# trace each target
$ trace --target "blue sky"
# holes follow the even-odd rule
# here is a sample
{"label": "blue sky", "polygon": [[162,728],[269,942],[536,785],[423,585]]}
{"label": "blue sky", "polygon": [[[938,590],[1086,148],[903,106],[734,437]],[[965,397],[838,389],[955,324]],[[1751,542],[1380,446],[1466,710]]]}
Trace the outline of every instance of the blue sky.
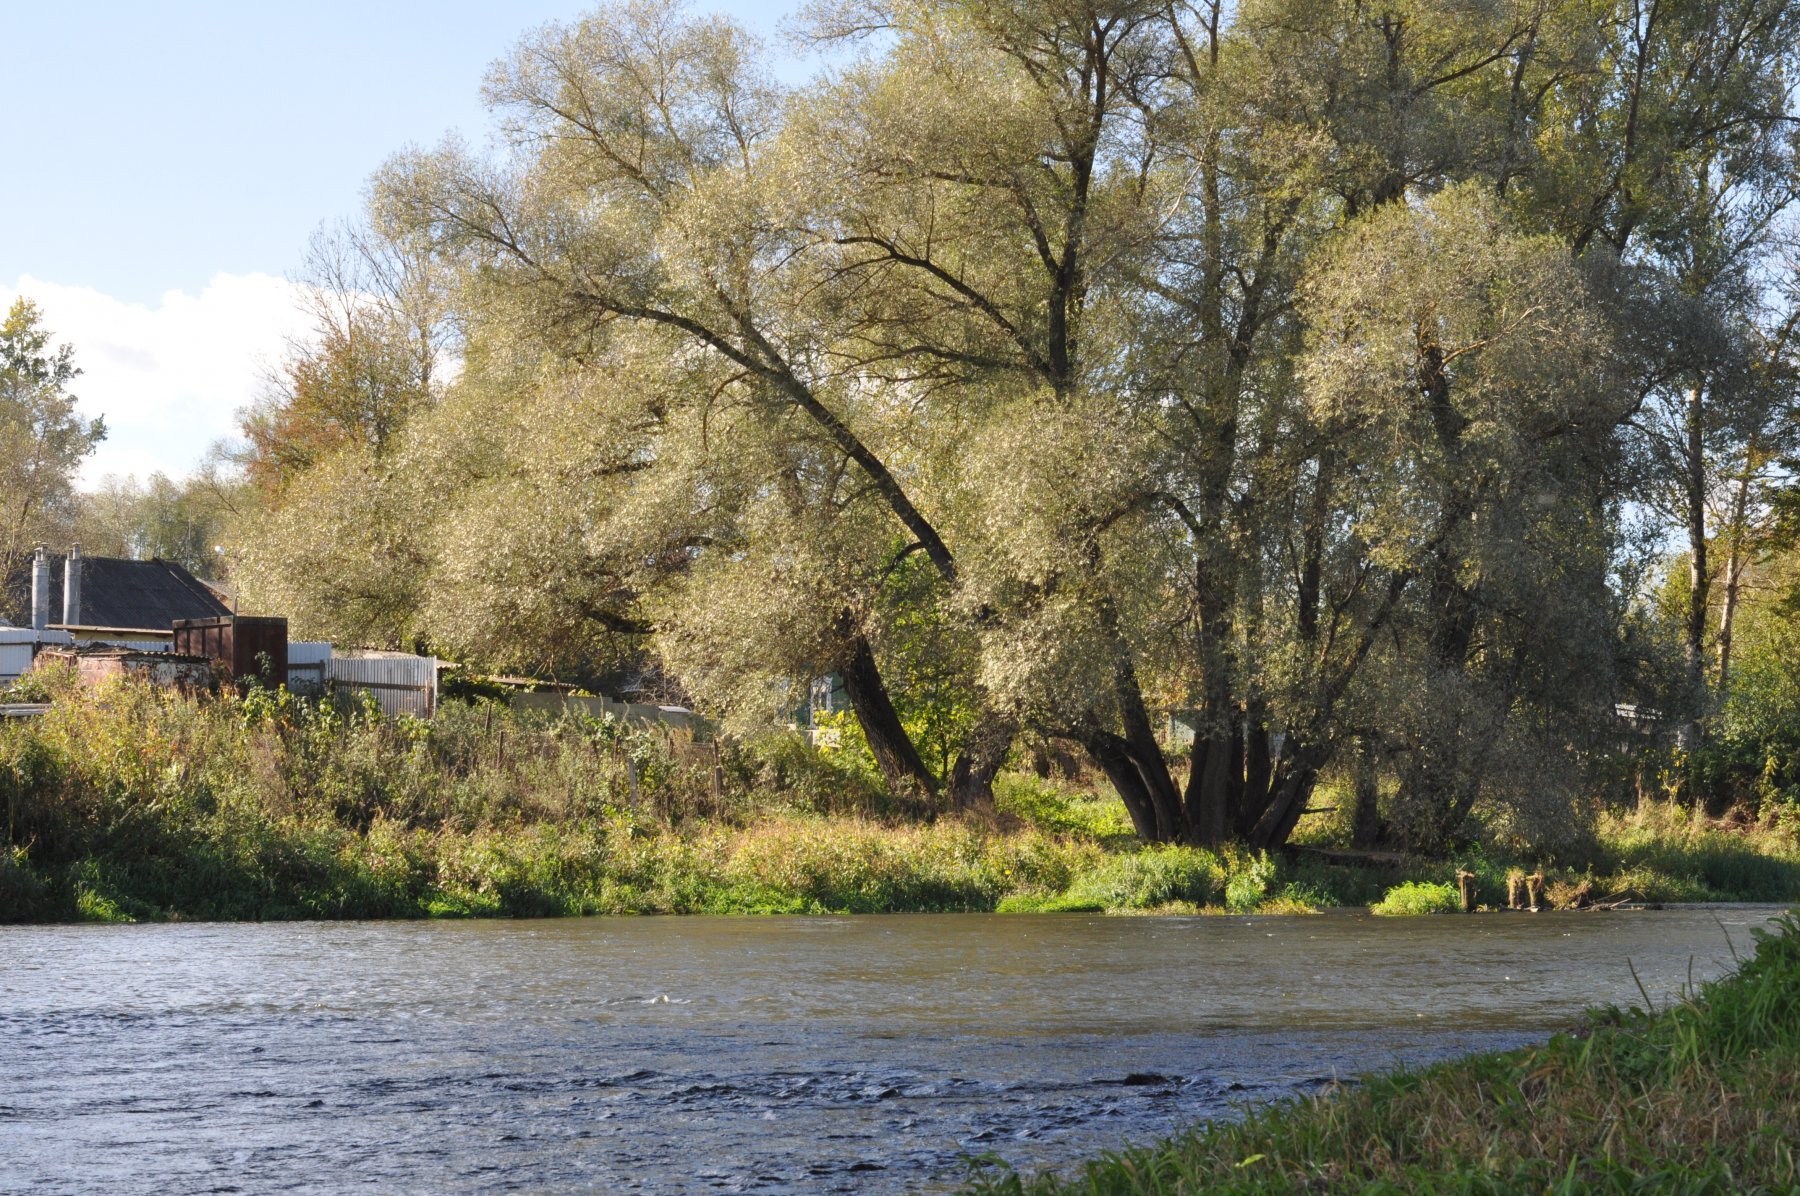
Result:
{"label": "blue sky", "polygon": [[[0,125],[0,302],[22,292],[40,302],[50,328],[73,345],[86,374],[76,389],[88,414],[103,414],[115,431],[83,475],[90,483],[107,473],[186,472],[230,423],[297,326],[281,279],[299,264],[308,238],[319,223],[355,213],[366,177],[390,154],[408,145],[432,145],[453,129],[479,144],[489,129],[478,91],[486,67],[533,27],[578,16],[593,5],[572,0],[360,0],[315,0],[306,4],[68,0],[60,4],[6,1],[0,7],[7,117]],[[728,13],[771,39],[792,5],[783,0],[712,0],[695,8]]]}

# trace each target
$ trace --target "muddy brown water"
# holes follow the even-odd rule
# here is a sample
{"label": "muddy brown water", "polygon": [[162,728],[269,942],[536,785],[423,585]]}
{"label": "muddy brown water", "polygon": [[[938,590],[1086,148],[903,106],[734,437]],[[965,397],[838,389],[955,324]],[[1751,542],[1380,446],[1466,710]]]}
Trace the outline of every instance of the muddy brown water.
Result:
{"label": "muddy brown water", "polygon": [[1657,1001],[1725,970],[1775,908],[1387,919],[1352,913],[1276,918],[1127,918],[985,915],[0,928],[0,1192],[897,1192],[954,1188],[972,1156],[996,1155],[1024,1168],[1050,1166],[1369,1071],[1544,1038],[1596,1003],[1642,1004],[1632,970]]}

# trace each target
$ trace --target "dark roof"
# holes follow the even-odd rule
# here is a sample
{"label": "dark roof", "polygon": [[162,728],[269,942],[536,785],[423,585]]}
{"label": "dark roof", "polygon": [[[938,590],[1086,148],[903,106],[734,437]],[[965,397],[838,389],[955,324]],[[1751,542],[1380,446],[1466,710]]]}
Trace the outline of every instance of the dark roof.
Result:
{"label": "dark roof", "polygon": [[[159,559],[144,561],[83,555],[81,565],[79,626],[169,632],[176,620],[230,615],[229,609],[207,586],[177,563]],[[9,587],[13,610],[21,623],[30,623],[30,561],[28,557],[20,570],[14,572]],[[51,557],[50,624],[62,624],[65,556]]]}

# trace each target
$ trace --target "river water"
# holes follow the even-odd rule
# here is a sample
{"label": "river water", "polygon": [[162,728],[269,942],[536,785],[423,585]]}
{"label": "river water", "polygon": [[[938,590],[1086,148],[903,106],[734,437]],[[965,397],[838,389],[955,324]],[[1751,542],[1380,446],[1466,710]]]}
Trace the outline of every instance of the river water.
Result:
{"label": "river water", "polygon": [[1770,908],[1393,919],[1350,913],[1278,918],[1111,918],[1061,915],[590,919],[526,922],[0,927],[0,1192],[899,1192],[954,1187],[971,1155],[994,1154],[1025,1168],[1056,1164],[1367,1071],[1542,1038],[1596,1003],[1642,1003],[1631,968],[1657,1001],[1726,970]]}

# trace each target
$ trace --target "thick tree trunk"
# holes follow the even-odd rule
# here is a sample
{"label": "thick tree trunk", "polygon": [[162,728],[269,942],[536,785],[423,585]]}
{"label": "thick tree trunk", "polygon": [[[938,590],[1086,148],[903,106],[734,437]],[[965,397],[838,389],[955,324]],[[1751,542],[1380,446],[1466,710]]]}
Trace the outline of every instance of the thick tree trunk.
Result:
{"label": "thick tree trunk", "polygon": [[1729,688],[1735,615],[1739,600],[1744,562],[1739,546],[1733,544],[1725,570],[1717,653],[1717,689],[1722,701]]}
{"label": "thick tree trunk", "polygon": [[[1195,599],[1198,610],[1197,648],[1202,672],[1200,715],[1185,797],[1187,836],[1200,845],[1215,846],[1224,842],[1233,831],[1235,810],[1241,802],[1243,777],[1238,713],[1234,699],[1235,668],[1231,650],[1230,594],[1217,575],[1224,571],[1224,562],[1203,560],[1196,568]],[[1219,512],[1212,512],[1211,526],[1223,527]]]}
{"label": "thick tree trunk", "polygon": [[1244,730],[1245,758],[1243,792],[1234,815],[1241,817],[1244,809],[1252,797],[1266,792],[1272,777],[1274,764],[1266,703],[1258,699],[1250,703],[1245,711]]}
{"label": "thick tree trunk", "polygon": [[1148,842],[1170,841],[1160,830],[1154,800],[1134,759],[1128,743],[1115,733],[1095,731],[1080,737],[1080,741],[1096,765],[1100,768],[1124,803],[1138,837]]}
{"label": "thick tree trunk", "polygon": [[1316,784],[1317,768],[1305,750],[1298,752],[1278,770],[1273,792],[1273,799],[1249,836],[1252,845],[1263,850],[1274,850],[1284,846],[1304,812]]}
{"label": "thick tree trunk", "polygon": [[864,635],[854,634],[838,670],[854,712],[886,784],[897,795],[913,790],[922,796],[935,796],[939,790],[939,780],[930,772],[901,722],[883,683],[871,646]]}
{"label": "thick tree trunk", "polygon": [[1266,704],[1259,699],[1250,704],[1245,711],[1242,736],[1244,743],[1244,773],[1232,819],[1232,833],[1238,839],[1247,840],[1275,797],[1274,789],[1280,769],[1280,761],[1274,747],[1274,738],[1269,730]]}
{"label": "thick tree trunk", "polygon": [[[1428,601],[1432,621],[1428,643],[1439,666],[1460,673],[1466,665],[1477,613],[1472,585],[1464,583],[1461,536],[1453,529],[1436,547],[1426,571],[1429,586]],[[1452,402],[1449,376],[1441,348],[1433,344],[1425,351],[1422,372],[1436,436],[1444,456],[1447,484],[1444,500],[1444,522],[1449,529],[1465,528],[1477,509],[1477,492],[1457,467],[1461,459],[1461,438],[1469,422]]]}
{"label": "thick tree trunk", "polygon": [[[1420,571],[1427,622],[1424,632],[1435,684],[1455,685],[1467,671],[1477,617],[1475,590],[1478,581],[1467,578],[1467,529],[1481,502],[1476,483],[1462,468],[1462,437],[1470,422],[1454,404],[1450,376],[1441,346],[1432,343],[1421,351],[1420,371],[1438,448],[1442,455],[1441,535],[1436,538]],[[1453,817],[1462,741],[1453,734],[1435,742],[1430,727],[1414,737],[1399,768],[1404,807],[1412,812],[1408,830],[1434,840]]]}
{"label": "thick tree trunk", "polygon": [[1124,742],[1150,801],[1157,830],[1158,841],[1173,842],[1186,838],[1188,830],[1180,795],[1150,724],[1133,676],[1129,693],[1120,695],[1125,732]]}
{"label": "thick tree trunk", "polygon": [[1012,720],[996,716],[989,716],[978,725],[954,763],[947,784],[948,795],[957,808],[991,817],[996,812],[992,783],[1006,760],[1017,734],[1017,726]]}
{"label": "thick tree trunk", "polygon": [[[1188,829],[1180,794],[1154,733],[1127,643],[1118,625],[1117,615],[1110,602],[1102,601],[1100,612],[1102,625],[1112,642],[1114,657],[1114,688],[1123,734],[1118,743],[1128,756],[1147,800],[1154,822],[1156,840],[1162,842],[1178,841],[1186,837]],[[1106,766],[1097,756],[1096,762]]]}
{"label": "thick tree trunk", "polygon": [[1232,736],[1228,728],[1207,730],[1210,716],[1202,718],[1202,725],[1197,728],[1185,801],[1188,837],[1201,846],[1216,846],[1226,841],[1232,830],[1232,813],[1229,792],[1234,753]]}
{"label": "thick tree trunk", "polygon": [[1689,687],[1694,704],[1691,714],[1696,720],[1704,706],[1705,681],[1704,670],[1705,647],[1704,642],[1710,595],[1708,548],[1705,537],[1705,519],[1702,500],[1697,500],[1690,511],[1689,540],[1690,555],[1689,570],[1690,590],[1684,622],[1684,659]]}
{"label": "thick tree trunk", "polygon": [[1309,649],[1316,643],[1319,629],[1319,612],[1323,583],[1323,563],[1326,526],[1330,516],[1330,499],[1335,477],[1336,455],[1328,449],[1318,459],[1309,510],[1302,536],[1302,557],[1297,596],[1297,616],[1299,637]]}

